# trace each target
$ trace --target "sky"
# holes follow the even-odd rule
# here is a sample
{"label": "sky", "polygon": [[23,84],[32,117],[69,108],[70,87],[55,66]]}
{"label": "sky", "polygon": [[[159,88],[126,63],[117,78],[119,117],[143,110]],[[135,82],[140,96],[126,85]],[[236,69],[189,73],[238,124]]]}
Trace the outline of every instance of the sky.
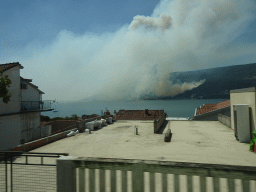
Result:
{"label": "sky", "polygon": [[168,0],[129,0],[125,1],[115,0],[108,1],[90,0],[0,0],[0,64],[18,62],[25,68],[20,71],[22,77],[31,79],[44,93],[43,100],[54,99],[61,101],[68,101],[81,100],[87,98],[99,100],[116,100],[139,99],[145,95],[160,96],[172,96],[205,83],[203,79],[198,82],[188,82],[181,84],[173,84],[169,79],[169,73],[179,71],[187,71],[226,66],[252,63],[256,63],[256,4],[255,0]]}

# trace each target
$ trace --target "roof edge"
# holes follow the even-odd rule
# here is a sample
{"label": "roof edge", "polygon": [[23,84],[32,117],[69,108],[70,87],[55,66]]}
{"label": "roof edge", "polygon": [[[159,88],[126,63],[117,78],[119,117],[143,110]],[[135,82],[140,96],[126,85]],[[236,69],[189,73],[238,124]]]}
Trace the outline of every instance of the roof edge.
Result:
{"label": "roof edge", "polygon": [[199,114],[201,115],[193,116],[193,119],[195,119],[206,116],[211,115],[209,114],[219,113],[219,112],[227,109],[231,107],[229,106],[227,107],[215,110],[205,113]]}
{"label": "roof edge", "polygon": [[250,88],[246,88],[240,89],[230,90],[230,95],[232,93],[236,93],[249,92],[255,92],[256,91],[256,87],[248,87]]}

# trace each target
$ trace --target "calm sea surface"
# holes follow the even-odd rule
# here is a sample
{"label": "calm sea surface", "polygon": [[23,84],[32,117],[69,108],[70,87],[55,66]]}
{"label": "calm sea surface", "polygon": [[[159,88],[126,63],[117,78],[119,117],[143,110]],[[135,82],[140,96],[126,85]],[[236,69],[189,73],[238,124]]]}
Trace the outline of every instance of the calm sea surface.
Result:
{"label": "calm sea surface", "polygon": [[225,99],[213,99],[205,100],[149,100],[127,101],[105,101],[83,102],[59,102],[56,104],[52,104],[52,107],[59,112],[52,112],[54,111],[46,112],[42,112],[41,115],[49,116],[50,118],[57,117],[63,117],[70,116],[74,114],[81,116],[85,114],[87,115],[96,114],[101,115],[104,110],[108,109],[112,114],[116,109],[117,113],[119,109],[132,110],[142,110],[146,109],[153,110],[163,110],[167,113],[167,117],[192,117],[195,112],[195,108],[199,107],[204,104],[215,103],[227,100]]}

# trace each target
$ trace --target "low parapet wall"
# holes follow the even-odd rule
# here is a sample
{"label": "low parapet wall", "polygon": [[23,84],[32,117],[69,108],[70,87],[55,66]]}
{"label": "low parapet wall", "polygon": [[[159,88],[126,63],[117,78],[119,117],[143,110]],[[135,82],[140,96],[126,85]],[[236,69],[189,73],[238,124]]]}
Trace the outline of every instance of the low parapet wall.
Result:
{"label": "low parapet wall", "polygon": [[159,118],[154,120],[154,133],[158,133],[158,132],[161,128],[166,119],[167,114],[165,113],[163,113]]}
{"label": "low parapet wall", "polygon": [[77,121],[77,124],[76,124],[79,131],[80,132],[84,131],[85,127],[85,123],[97,120],[105,119],[111,117],[113,117],[113,115],[108,115],[104,116],[101,116],[89,119],[81,120],[82,121]]}
{"label": "low parapet wall", "polygon": [[231,117],[226,116],[221,114],[218,114],[218,121],[227,126],[230,128],[231,128]]}
{"label": "low parapet wall", "polygon": [[77,129],[78,128],[74,128],[74,129],[66,131],[53,135],[36,140],[35,140],[31,142],[25,143],[16,147],[10,150],[13,151],[29,151],[37,148],[52,142],[65,138],[70,131],[76,131]]}

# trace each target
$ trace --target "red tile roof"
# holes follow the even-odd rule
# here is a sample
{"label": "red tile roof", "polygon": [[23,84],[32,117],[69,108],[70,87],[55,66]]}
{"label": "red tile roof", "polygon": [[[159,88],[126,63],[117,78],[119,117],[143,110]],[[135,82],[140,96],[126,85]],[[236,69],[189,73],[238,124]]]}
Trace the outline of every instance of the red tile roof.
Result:
{"label": "red tile roof", "polygon": [[0,64],[0,72],[3,72],[12,68],[18,66],[22,69],[25,68],[20,64],[18,63],[20,62],[16,62],[12,63]]}
{"label": "red tile roof", "polygon": [[230,100],[227,100],[219,103],[213,104],[206,104],[202,106],[199,108],[197,108],[196,115],[200,115],[204,113],[206,113],[220,109],[225,108],[230,106]]}

